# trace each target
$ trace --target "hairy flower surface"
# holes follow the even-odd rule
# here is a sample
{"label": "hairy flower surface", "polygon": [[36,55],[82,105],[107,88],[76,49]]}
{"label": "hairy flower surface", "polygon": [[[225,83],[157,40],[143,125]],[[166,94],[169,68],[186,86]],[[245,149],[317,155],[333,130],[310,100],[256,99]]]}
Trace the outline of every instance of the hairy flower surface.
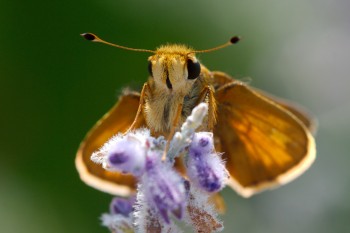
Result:
{"label": "hairy flower surface", "polygon": [[146,159],[147,145],[147,141],[151,138],[149,130],[145,129],[141,129],[130,133],[126,135],[119,134],[113,137],[108,141],[104,145],[99,151],[92,153],[91,160],[102,165],[105,169],[114,171],[118,171],[124,173],[130,173],[135,176],[139,176],[143,174],[145,166]]}
{"label": "hairy flower surface", "polygon": [[151,204],[160,214],[164,221],[168,224],[170,223],[169,212],[173,214],[176,218],[181,219],[184,210],[186,199],[185,186],[184,188],[183,178],[171,167],[165,162],[160,161],[159,158],[147,158],[147,165],[145,175],[141,178],[141,183],[145,188],[145,195]]}
{"label": "hairy flower surface", "polygon": [[128,198],[130,199],[121,198],[115,197],[117,198],[113,198],[111,203],[110,206],[110,213],[117,215],[118,214],[122,215],[126,217],[127,217],[131,214],[133,210],[133,206],[135,202],[135,198],[134,197]]}
{"label": "hairy flower surface", "polygon": [[210,196],[209,193],[203,191],[197,188],[190,185],[190,182],[187,187],[188,197],[188,201],[184,219],[186,223],[193,227],[194,231],[199,233],[214,232],[221,232],[224,228],[223,223],[218,219],[217,215],[218,215],[213,205],[209,200]]}
{"label": "hairy flower surface", "polygon": [[135,232],[142,233],[146,232],[149,233],[177,233],[182,233],[178,226],[172,220],[169,225],[165,223],[163,219],[160,215],[155,209],[150,206],[150,202],[146,200],[144,188],[140,183],[138,186],[137,201],[135,207],[134,216],[134,220]]}
{"label": "hairy flower surface", "polygon": [[101,216],[102,224],[102,225],[107,227],[114,233],[133,233],[134,231],[134,227],[133,223],[134,221],[132,213],[133,211],[133,206],[135,202],[135,197],[131,197],[128,199],[115,197],[112,201],[110,205],[110,212],[106,213]]}
{"label": "hairy flower surface", "polygon": [[146,151],[144,145],[136,138],[130,136],[124,138],[113,145],[108,152],[107,159],[108,166],[113,169],[121,171],[124,173],[130,173],[136,176],[143,174],[145,166],[145,155]]}
{"label": "hairy flower surface", "polygon": [[221,190],[225,185],[226,181],[228,177],[228,173],[220,156],[214,152],[213,136],[211,133],[203,132],[195,133],[192,143],[190,145],[187,160],[187,174],[191,181],[199,188],[208,192],[217,192]]}

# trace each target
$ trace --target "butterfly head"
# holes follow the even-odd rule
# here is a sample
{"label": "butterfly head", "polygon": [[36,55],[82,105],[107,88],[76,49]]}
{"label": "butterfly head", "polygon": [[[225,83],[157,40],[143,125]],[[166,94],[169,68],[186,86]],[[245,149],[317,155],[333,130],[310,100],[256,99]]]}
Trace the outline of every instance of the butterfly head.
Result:
{"label": "butterfly head", "polygon": [[201,66],[198,60],[195,55],[194,51],[186,46],[182,45],[164,45],[157,49],[154,55],[150,56],[148,60],[148,70],[155,83],[158,87],[170,92],[176,92],[181,90],[185,90],[189,89],[200,75],[201,70]]}

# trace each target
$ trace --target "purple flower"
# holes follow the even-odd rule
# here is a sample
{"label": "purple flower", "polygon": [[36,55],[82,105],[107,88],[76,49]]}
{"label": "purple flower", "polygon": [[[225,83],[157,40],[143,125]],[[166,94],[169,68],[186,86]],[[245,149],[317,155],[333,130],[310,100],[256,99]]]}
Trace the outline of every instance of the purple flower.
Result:
{"label": "purple flower", "polygon": [[112,201],[110,205],[110,213],[105,213],[101,216],[102,224],[102,225],[107,227],[109,228],[111,232],[126,233],[134,232],[134,227],[133,223],[134,219],[132,214],[134,210],[133,206],[135,202],[135,197],[133,196],[127,199],[123,198],[119,198],[117,197],[112,199]]}
{"label": "purple flower", "polygon": [[151,157],[147,157],[147,161],[146,170],[141,182],[144,189],[146,198],[150,204],[160,215],[163,220],[168,224],[170,223],[169,213],[172,213],[176,218],[181,219],[185,208],[186,197],[186,193],[184,185],[183,178],[178,174],[165,162],[160,161],[160,156],[155,157],[149,156]]}
{"label": "purple flower", "polygon": [[107,155],[107,160],[108,166],[114,170],[120,171],[124,173],[130,173],[136,176],[139,176],[143,174],[145,166],[145,156],[146,150],[140,141],[133,137],[126,137],[116,142],[110,148]]}
{"label": "purple flower", "polygon": [[213,152],[214,151],[213,134],[208,132],[197,132],[199,133],[195,133],[189,148],[190,153],[197,154],[208,154]]}
{"label": "purple flower", "polygon": [[[91,156],[92,161],[101,164],[106,170],[130,173],[138,179],[136,203],[134,199],[114,198],[110,206],[110,213],[102,215],[102,224],[107,227],[113,232],[183,232],[176,225],[178,221],[170,221],[174,217],[191,225],[196,232],[216,232],[222,230],[223,225],[217,218],[215,210],[208,201],[212,192],[217,192],[224,187],[228,174],[220,155],[215,152],[212,132],[205,132],[195,133],[208,111],[208,105],[201,104],[195,108],[182,126],[180,132],[176,132],[170,143],[169,151],[164,151],[166,142],[163,137],[156,138],[152,137],[148,129],[141,129],[130,132],[126,135],[119,134],[111,138],[107,143]],[[177,173],[174,166],[175,158],[184,156],[188,180],[186,180]],[[162,158],[166,153],[166,159]]]}
{"label": "purple flower", "polygon": [[132,213],[133,209],[133,205],[135,201],[135,199],[136,198],[132,197],[128,199],[116,197],[117,198],[113,198],[111,203],[110,206],[110,213],[115,215],[119,214],[124,216],[127,217]]}
{"label": "purple flower", "polygon": [[218,192],[224,187],[228,174],[222,161],[219,155],[214,152],[214,148],[213,141],[211,133],[202,133],[195,133],[192,143],[190,144],[189,151],[186,163],[187,167],[187,174],[191,181],[199,188],[208,192]]}

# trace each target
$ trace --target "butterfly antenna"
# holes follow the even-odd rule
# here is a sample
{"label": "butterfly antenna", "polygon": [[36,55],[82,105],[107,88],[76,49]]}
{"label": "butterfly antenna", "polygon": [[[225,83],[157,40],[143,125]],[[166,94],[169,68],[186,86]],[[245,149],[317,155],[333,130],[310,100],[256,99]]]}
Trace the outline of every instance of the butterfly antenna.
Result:
{"label": "butterfly antenna", "polygon": [[85,39],[93,42],[97,42],[105,44],[122,49],[127,50],[129,50],[139,52],[145,52],[154,53],[156,52],[152,50],[142,49],[137,49],[123,46],[116,44],[111,43],[103,40],[99,38],[99,37],[92,33],[82,33],[81,36],[85,38]]}
{"label": "butterfly antenna", "polygon": [[215,51],[229,46],[233,44],[237,44],[241,39],[239,36],[235,36],[233,37],[227,42],[223,44],[213,48],[209,49],[201,50],[196,50],[189,53],[205,53]]}

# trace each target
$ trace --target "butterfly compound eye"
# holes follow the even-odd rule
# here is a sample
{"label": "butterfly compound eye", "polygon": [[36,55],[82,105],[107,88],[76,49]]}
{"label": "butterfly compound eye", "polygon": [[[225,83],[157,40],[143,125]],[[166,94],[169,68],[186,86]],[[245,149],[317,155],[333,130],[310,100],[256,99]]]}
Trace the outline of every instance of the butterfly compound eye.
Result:
{"label": "butterfly compound eye", "polygon": [[200,74],[201,69],[200,67],[200,63],[198,62],[194,62],[190,59],[188,59],[187,62],[188,78],[189,79],[196,79]]}
{"label": "butterfly compound eye", "polygon": [[152,63],[153,62],[149,61],[148,66],[148,71],[151,76],[153,76],[152,67]]}

